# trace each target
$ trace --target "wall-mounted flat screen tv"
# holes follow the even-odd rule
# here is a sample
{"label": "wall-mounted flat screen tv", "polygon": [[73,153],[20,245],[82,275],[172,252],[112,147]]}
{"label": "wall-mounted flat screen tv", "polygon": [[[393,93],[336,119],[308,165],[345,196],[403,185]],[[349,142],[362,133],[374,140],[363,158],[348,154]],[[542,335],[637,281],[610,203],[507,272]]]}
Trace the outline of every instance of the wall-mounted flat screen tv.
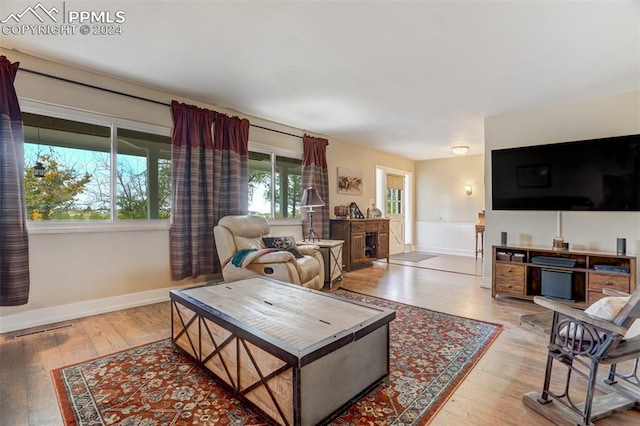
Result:
{"label": "wall-mounted flat screen tv", "polygon": [[493,210],[554,210],[558,211],[579,210],[608,211],[640,211],[640,135],[625,136],[495,150],[491,151],[492,205]]}

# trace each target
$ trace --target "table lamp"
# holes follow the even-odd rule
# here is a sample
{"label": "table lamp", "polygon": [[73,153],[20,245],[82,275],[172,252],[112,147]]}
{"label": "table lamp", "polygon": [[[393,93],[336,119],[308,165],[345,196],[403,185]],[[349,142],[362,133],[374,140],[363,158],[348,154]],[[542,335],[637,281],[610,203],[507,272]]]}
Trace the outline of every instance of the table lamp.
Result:
{"label": "table lamp", "polygon": [[314,231],[313,222],[313,207],[320,207],[326,205],[321,198],[318,193],[312,186],[304,190],[301,202],[301,208],[308,208],[310,226],[309,227],[309,232],[303,237],[303,241],[307,241],[307,237],[311,242],[321,239],[318,234]]}

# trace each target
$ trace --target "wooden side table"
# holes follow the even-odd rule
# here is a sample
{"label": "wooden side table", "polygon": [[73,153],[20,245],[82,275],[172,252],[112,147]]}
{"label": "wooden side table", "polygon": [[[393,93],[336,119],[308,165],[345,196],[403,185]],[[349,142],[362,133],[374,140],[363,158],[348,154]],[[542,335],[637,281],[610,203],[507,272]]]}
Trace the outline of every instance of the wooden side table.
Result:
{"label": "wooden side table", "polygon": [[[483,225],[476,225],[475,228],[476,238],[475,245],[476,243],[475,250],[475,256],[477,260],[478,254],[479,252],[482,257],[483,255],[484,238],[485,226]],[[478,246],[478,237],[480,237],[480,246]]]}
{"label": "wooden side table", "polygon": [[320,240],[318,241],[297,241],[297,245],[303,245],[314,244],[319,246],[324,262],[324,269],[325,273],[324,282],[325,286],[332,290],[333,284],[337,281],[342,280],[343,276],[342,262],[343,250],[343,240]]}

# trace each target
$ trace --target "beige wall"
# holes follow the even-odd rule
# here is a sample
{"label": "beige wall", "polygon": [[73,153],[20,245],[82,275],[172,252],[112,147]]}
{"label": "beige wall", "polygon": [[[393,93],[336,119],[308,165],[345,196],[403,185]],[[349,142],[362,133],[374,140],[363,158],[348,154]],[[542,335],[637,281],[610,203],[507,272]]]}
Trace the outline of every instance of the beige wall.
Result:
{"label": "beige wall", "polygon": [[[334,219],[333,208],[338,205],[349,205],[352,201],[356,203],[364,215],[371,199],[376,200],[376,190],[375,186],[376,180],[376,166],[380,166],[413,173],[415,166],[414,161],[379,151],[366,148],[362,146],[338,141],[331,141],[327,151],[327,158],[329,171],[330,215]],[[363,172],[363,194],[358,196],[337,193],[337,167],[344,167],[349,169]]]}
{"label": "beige wall", "polygon": [[[420,161],[416,163],[416,182],[417,190],[420,195],[416,202],[417,213],[416,220],[421,221],[475,222],[478,216],[478,212],[484,208],[484,164],[482,155],[472,155],[433,160]],[[471,195],[466,195],[464,185],[472,185],[473,191]]]}
{"label": "beige wall", "polygon": [[[491,150],[503,148],[580,140],[640,133],[640,92],[625,94],[564,105],[535,108],[487,118],[485,122],[485,170],[491,170]],[[627,253],[637,255],[640,251],[640,212],[561,212],[562,235],[572,248],[615,253],[617,236],[627,238]],[[486,234],[485,239],[487,248],[499,243],[501,230],[508,232],[508,243],[550,248],[557,231],[558,214],[554,212],[515,212],[491,210],[491,174],[487,171],[485,200],[486,210]],[[484,284],[490,286],[491,264],[488,256],[484,263]]]}
{"label": "beige wall", "polygon": [[[151,226],[145,225],[98,231],[92,228],[73,231],[58,229],[52,232],[30,230],[30,256],[31,290],[29,303],[22,306],[0,308],[0,332],[8,331],[131,306],[168,299],[168,288],[184,286],[202,279],[173,282],[170,277],[169,256],[168,223],[162,221]],[[47,104],[172,128],[171,112],[168,107],[55,80],[19,71],[15,83],[19,99],[26,104]],[[20,67],[168,103],[173,99],[237,115],[246,116],[239,113],[119,80],[0,48],[0,52],[11,60],[21,62]],[[373,165],[379,163],[398,168],[413,170],[413,161],[334,140],[330,140],[328,150],[331,193],[330,206],[347,201],[339,199],[335,191],[336,185],[335,166],[340,165],[362,170],[365,175],[364,196],[351,198],[362,204],[374,195]],[[251,127],[249,138],[251,143],[280,148],[292,152],[302,153],[302,139]],[[251,123],[301,136],[304,131],[246,115]],[[286,226],[274,228],[274,235],[294,234],[301,237],[301,225],[289,222]]]}
{"label": "beige wall", "polygon": [[[484,157],[480,155],[472,155],[416,162],[416,193],[419,194],[416,200],[416,227],[415,246],[422,251],[472,256],[475,254],[475,226],[479,213],[484,207]],[[472,195],[466,195],[464,185],[472,185]]]}

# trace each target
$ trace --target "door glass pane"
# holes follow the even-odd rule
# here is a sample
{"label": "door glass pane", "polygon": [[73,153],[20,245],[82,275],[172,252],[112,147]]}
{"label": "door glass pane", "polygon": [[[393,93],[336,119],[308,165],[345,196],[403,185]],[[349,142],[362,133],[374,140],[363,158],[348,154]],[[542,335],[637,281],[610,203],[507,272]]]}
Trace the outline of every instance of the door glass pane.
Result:
{"label": "door glass pane", "polygon": [[387,188],[387,214],[402,214],[402,189]]}

